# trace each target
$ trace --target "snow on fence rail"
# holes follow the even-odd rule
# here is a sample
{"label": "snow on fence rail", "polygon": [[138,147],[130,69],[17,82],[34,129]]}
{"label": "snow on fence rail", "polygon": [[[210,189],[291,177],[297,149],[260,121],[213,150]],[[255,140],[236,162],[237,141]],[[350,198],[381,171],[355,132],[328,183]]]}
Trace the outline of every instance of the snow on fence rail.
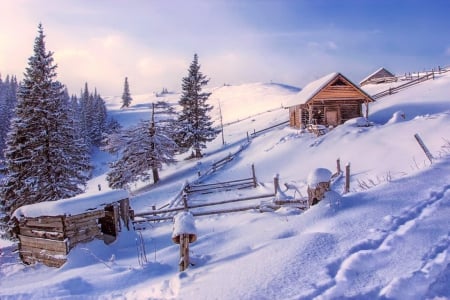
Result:
{"label": "snow on fence rail", "polygon": [[268,127],[257,131],[253,130],[255,131],[249,135],[253,138],[256,137],[261,133],[275,128],[280,126],[289,124],[289,120],[288,120]]}

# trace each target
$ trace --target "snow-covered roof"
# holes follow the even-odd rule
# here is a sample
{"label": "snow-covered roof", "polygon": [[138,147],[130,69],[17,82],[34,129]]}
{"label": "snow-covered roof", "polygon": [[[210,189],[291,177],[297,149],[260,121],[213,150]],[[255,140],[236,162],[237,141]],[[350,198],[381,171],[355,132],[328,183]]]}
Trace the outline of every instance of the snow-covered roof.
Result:
{"label": "snow-covered roof", "polygon": [[382,71],[383,71],[388,74],[390,75],[388,76],[394,77],[396,76],[383,67],[381,67],[360,81],[360,85],[371,78],[372,77],[376,75],[378,73]]}
{"label": "snow-covered roof", "polygon": [[332,174],[328,169],[322,168],[318,168],[308,174],[307,181],[309,187],[314,188],[320,183],[324,182],[328,182],[331,180]]}
{"label": "snow-covered roof", "polygon": [[53,216],[66,215],[76,215],[100,208],[112,203],[129,197],[127,190],[115,190],[106,192],[94,194],[82,194],[71,198],[54,201],[43,202],[34,204],[26,205],[19,208],[13,214],[16,218],[27,217]]}
{"label": "snow-covered roof", "polygon": [[316,94],[332,80],[340,74],[337,72],[333,72],[318,79],[306,85],[300,92],[293,96],[286,99],[285,107],[288,107],[300,104],[304,104]]}

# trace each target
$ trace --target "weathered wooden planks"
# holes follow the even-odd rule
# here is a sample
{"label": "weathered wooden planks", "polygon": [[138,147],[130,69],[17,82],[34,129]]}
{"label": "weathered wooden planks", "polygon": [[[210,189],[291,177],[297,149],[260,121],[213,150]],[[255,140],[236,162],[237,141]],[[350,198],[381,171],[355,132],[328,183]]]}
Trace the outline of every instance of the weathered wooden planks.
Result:
{"label": "weathered wooden planks", "polygon": [[105,234],[115,238],[118,234],[120,230],[120,219],[122,218],[125,224],[128,224],[130,206],[129,208],[129,199],[121,199],[127,203],[113,203],[103,208],[74,215],[45,216],[35,217],[23,217],[18,221],[19,241],[19,249],[20,257],[24,263],[29,264],[40,262],[52,267],[59,267],[66,262],[68,252],[78,244],[88,242],[101,237]]}

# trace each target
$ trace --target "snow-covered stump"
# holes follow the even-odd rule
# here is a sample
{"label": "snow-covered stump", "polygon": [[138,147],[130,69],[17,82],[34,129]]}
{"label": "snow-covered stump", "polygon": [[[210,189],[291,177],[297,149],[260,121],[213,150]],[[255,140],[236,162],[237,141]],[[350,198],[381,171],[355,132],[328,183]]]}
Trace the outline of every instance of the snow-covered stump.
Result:
{"label": "snow-covered stump", "polygon": [[174,220],[172,238],[173,242],[180,245],[180,254],[179,271],[181,272],[187,269],[189,265],[189,244],[195,242],[197,239],[197,235],[194,218],[192,214],[186,210],[175,215]]}
{"label": "snow-covered stump", "polygon": [[330,183],[332,175],[331,171],[327,169],[323,168],[317,168],[309,174],[307,180],[308,186],[307,190],[308,194],[308,202],[309,206],[315,205],[322,200],[326,192],[330,190]]}

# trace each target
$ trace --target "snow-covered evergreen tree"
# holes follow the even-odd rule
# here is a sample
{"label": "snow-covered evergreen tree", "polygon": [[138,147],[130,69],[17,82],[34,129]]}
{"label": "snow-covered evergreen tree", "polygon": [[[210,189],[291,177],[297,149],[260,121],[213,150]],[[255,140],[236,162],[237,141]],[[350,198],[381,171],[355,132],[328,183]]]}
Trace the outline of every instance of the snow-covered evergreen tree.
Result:
{"label": "snow-covered evergreen tree", "polygon": [[16,93],[18,85],[15,77],[7,75],[5,81],[0,80],[0,165],[2,164],[1,162],[4,158],[3,152],[6,146],[6,139],[8,131],[10,126],[10,122],[14,115],[14,108],[17,102]]}
{"label": "snow-covered evergreen tree", "polygon": [[23,81],[18,90],[18,100],[15,112],[16,116],[12,121],[10,131],[8,135],[5,155],[7,174],[1,192],[1,205],[8,219],[14,210],[23,205],[71,197],[82,192],[87,179],[87,169],[84,148],[74,139],[75,133],[67,109],[67,105],[64,96],[64,86],[56,80],[56,66],[53,62],[53,52],[47,52],[45,47],[43,26],[39,23],[38,32],[34,45],[34,54],[29,59]]}
{"label": "snow-covered evergreen tree", "polygon": [[150,120],[146,121],[141,121],[137,126],[124,130],[118,135],[110,136],[107,148],[111,151],[117,151],[123,148],[121,158],[115,162],[111,164],[111,169],[108,174],[107,179],[111,188],[125,188],[131,183],[138,180],[148,180],[151,176],[155,184],[160,180],[159,171],[164,164],[170,164],[175,162],[174,156],[177,150],[177,145],[173,139],[173,125],[175,121],[175,114],[171,106],[164,102],[159,102],[152,105],[152,115]]}
{"label": "snow-covered evergreen tree", "polygon": [[[107,111],[105,103],[102,97],[95,90],[94,94],[89,92],[88,84],[85,82],[85,87],[81,94],[78,105],[79,107],[79,121],[80,135],[84,138],[85,142],[88,147],[95,146],[100,146],[103,138],[103,134],[107,131],[107,126],[108,122],[107,117]],[[76,106],[74,102],[72,106]]]}
{"label": "snow-covered evergreen tree", "polygon": [[122,97],[122,104],[121,108],[127,108],[130,106],[132,99],[130,92],[129,83],[128,84],[128,79],[129,78],[125,77],[124,87]]}
{"label": "snow-covered evergreen tree", "polygon": [[201,73],[197,55],[196,53],[188,71],[188,76],[183,78],[182,83],[182,94],[179,103],[182,108],[178,118],[178,131],[176,141],[179,146],[186,151],[193,149],[192,157],[202,157],[202,149],[206,148],[206,143],[213,140],[219,132],[213,128],[211,118],[208,113],[214,108],[206,102],[212,93],[202,92],[202,88],[207,85],[209,79]]}

